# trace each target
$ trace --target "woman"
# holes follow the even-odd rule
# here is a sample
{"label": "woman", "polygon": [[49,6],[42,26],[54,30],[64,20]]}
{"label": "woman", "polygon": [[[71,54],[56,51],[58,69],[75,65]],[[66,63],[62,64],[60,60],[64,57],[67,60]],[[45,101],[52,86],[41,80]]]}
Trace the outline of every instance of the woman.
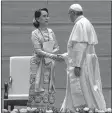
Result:
{"label": "woman", "polygon": [[[38,9],[40,10],[35,11],[34,19],[34,23],[32,24],[37,28],[32,33],[31,39],[33,44],[34,49],[33,56],[31,59],[30,77],[30,84],[29,93],[28,106],[36,106],[43,100],[44,103],[48,103],[48,101],[52,103],[54,101],[51,95],[55,92],[54,81],[54,71],[55,61],[53,61],[58,57],[55,55],[50,53],[54,53],[58,51],[59,49],[58,43],[57,42],[55,38],[54,32],[49,28],[47,28],[49,16],[48,10],[45,8],[42,9]],[[51,96],[51,100],[50,101],[50,96]],[[54,60],[52,60],[53,58]]]}
{"label": "woman", "polygon": [[106,109],[106,105],[102,91],[102,86],[101,82],[99,65],[97,56],[95,52],[95,45],[98,44],[97,36],[93,26],[87,18],[83,16],[83,11],[82,7],[78,4],[74,4],[70,6],[69,11],[69,15],[71,22],[75,23],[69,39],[67,47],[68,52],[62,55],[64,57],[67,64],[67,80],[66,95],[63,103],[61,109],[61,111],[65,112],[68,109],[75,111],[77,107],[82,108],[86,106],[92,109],[97,109],[105,111]]}

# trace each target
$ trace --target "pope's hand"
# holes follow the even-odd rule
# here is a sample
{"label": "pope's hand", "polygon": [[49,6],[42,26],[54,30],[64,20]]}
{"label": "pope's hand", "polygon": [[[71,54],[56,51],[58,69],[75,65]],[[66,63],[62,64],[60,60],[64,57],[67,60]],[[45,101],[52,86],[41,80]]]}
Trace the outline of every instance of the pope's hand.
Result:
{"label": "pope's hand", "polygon": [[75,67],[74,70],[75,76],[80,77],[81,72],[81,68],[79,67]]}
{"label": "pope's hand", "polygon": [[61,54],[64,58],[68,57],[68,53],[64,53],[62,54]]}
{"label": "pope's hand", "polygon": [[64,59],[62,55],[61,54],[57,54],[57,60],[60,61],[64,61]]}
{"label": "pope's hand", "polygon": [[58,54],[56,55],[57,54],[53,54],[49,57],[52,59],[56,61],[63,61],[64,60],[62,56]]}
{"label": "pope's hand", "polygon": [[56,60],[57,59],[57,55],[53,54],[51,55],[51,59]]}

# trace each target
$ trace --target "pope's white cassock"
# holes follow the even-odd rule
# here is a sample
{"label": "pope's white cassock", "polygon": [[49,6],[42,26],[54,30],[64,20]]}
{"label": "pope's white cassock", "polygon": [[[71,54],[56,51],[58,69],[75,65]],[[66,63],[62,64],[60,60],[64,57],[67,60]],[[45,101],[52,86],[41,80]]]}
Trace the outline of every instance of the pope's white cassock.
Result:
{"label": "pope's white cassock", "polygon": [[[75,24],[72,31],[68,42],[67,49],[67,53],[64,53],[63,55],[65,59],[65,61],[67,65],[67,79],[66,92],[65,97],[63,103],[61,107],[62,111],[66,111],[64,110],[67,109],[74,110],[75,107],[86,105],[90,108],[96,108],[100,110],[106,110],[106,105],[102,91],[102,86],[101,82],[99,65],[97,55],[96,56],[94,45],[99,43],[98,42],[97,37],[94,29],[92,25],[88,19],[83,16],[79,16],[75,21]],[[81,67],[81,73],[80,77],[76,77],[74,73],[74,66]]]}

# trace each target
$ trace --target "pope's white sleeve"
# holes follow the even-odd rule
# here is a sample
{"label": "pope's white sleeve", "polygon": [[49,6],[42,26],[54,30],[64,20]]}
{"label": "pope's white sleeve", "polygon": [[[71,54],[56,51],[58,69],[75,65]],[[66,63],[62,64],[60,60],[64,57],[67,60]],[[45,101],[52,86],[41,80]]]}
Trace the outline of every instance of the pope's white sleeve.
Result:
{"label": "pope's white sleeve", "polygon": [[84,57],[85,57],[84,54],[87,47],[87,43],[79,43],[75,42],[73,46],[72,61],[73,59],[73,66],[81,67],[82,62]]}

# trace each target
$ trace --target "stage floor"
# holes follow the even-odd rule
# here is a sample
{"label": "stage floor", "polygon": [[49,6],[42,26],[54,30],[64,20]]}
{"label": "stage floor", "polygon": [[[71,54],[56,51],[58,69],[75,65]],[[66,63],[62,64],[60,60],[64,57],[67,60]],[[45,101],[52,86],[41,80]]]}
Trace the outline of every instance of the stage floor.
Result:
{"label": "stage floor", "polygon": [[[64,88],[62,89],[56,89],[56,99],[55,106],[56,108],[60,108],[61,105],[64,99],[65,93],[65,89]],[[103,89],[103,93],[106,101],[107,107],[108,108],[112,107],[111,106],[111,90],[109,89]],[[2,88],[2,109],[4,104],[3,102],[3,99],[4,91]],[[18,109],[25,108],[27,107],[25,106],[20,106],[22,107],[18,106],[15,106],[15,108],[20,108]]]}

